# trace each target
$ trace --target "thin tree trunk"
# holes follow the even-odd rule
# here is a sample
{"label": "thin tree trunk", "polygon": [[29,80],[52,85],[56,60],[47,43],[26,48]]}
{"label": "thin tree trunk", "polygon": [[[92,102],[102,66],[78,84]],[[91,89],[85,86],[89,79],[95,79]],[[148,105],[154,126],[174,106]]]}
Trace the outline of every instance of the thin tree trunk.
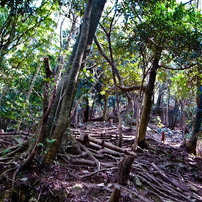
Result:
{"label": "thin tree trunk", "polygon": [[112,68],[113,79],[115,90],[115,92],[117,107],[118,122],[119,136],[118,146],[120,146],[121,148],[122,144],[122,118],[120,112],[119,105],[118,90],[116,78],[116,70],[117,68],[115,67],[112,51],[110,36],[110,34],[108,34],[108,39],[110,54],[111,59],[107,56],[101,47],[95,35],[94,40],[101,54],[106,60],[110,65]]}
{"label": "thin tree trunk", "polygon": [[162,119],[163,121],[162,114],[163,114],[161,106],[162,101],[162,97],[164,89],[164,85],[161,85],[159,88],[158,97],[156,105],[156,113],[155,111],[156,115],[159,115]]}
{"label": "thin tree trunk", "polygon": [[190,153],[196,154],[196,145],[198,137],[200,132],[200,128],[202,120],[202,85],[198,87],[197,92],[197,110],[195,119],[193,127],[193,129],[191,137],[188,141],[186,147],[187,151]]}
{"label": "thin tree trunk", "polygon": [[84,122],[88,122],[89,120],[89,101],[87,96],[85,99],[86,102],[84,112]]}
{"label": "thin tree trunk", "polygon": [[167,86],[168,90],[167,88],[168,99],[167,106],[166,121],[166,125],[169,126],[170,126],[170,117],[169,119],[170,115],[169,117],[170,109],[170,90],[169,86]]}
{"label": "thin tree trunk", "polygon": [[186,132],[185,134],[186,123],[185,108],[185,100],[182,100],[181,103],[181,115],[182,129],[182,135],[184,144],[186,144]]}
{"label": "thin tree trunk", "polygon": [[116,80],[115,73],[113,66],[112,65],[113,78],[115,90],[116,99],[117,107],[118,123],[119,134],[119,138],[118,145],[120,148],[122,145],[122,119],[120,111],[119,100],[118,91],[117,84]]}
{"label": "thin tree trunk", "polygon": [[[83,98],[86,94],[83,94],[79,99],[75,105],[71,112],[71,118],[72,118],[75,111],[78,107],[78,106],[81,102]],[[93,90],[95,86],[96,83],[94,83],[90,90],[89,89],[88,94],[90,94]],[[98,76],[98,78],[99,78],[99,77]]]}
{"label": "thin tree trunk", "polygon": [[139,133],[139,139],[138,141],[140,145],[144,142],[146,134],[146,131],[150,116],[152,105],[152,98],[154,90],[154,85],[155,83],[157,70],[159,66],[158,65],[158,61],[159,61],[156,57],[153,62],[152,67],[150,71],[149,79],[146,90],[145,89],[145,94],[143,108],[140,122]]}
{"label": "thin tree trunk", "polygon": [[3,91],[0,97],[0,113],[1,111],[1,105],[2,101],[10,87],[10,84],[6,85],[3,89]]}
{"label": "thin tree trunk", "polygon": [[103,120],[106,121],[107,121],[108,117],[108,96],[109,96],[107,92],[104,97],[104,105],[103,116]]}
{"label": "thin tree trunk", "polygon": [[163,110],[163,122],[165,126],[166,124],[166,112],[167,110],[165,105],[163,103],[163,108],[162,106]]}
{"label": "thin tree trunk", "polygon": [[176,123],[178,115],[179,106],[177,100],[175,100],[175,106],[173,110],[171,111],[169,119],[170,119],[170,123],[169,127],[173,130],[174,130]]}
{"label": "thin tree trunk", "polygon": [[93,100],[92,106],[90,112],[90,121],[93,117],[94,119],[94,105],[95,107],[96,96]]}
{"label": "thin tree trunk", "polygon": [[140,119],[140,112],[141,104],[140,99],[141,95],[139,94],[137,101],[137,105],[136,120],[136,131],[134,144],[132,150],[135,151],[136,151],[138,145],[139,133]]}

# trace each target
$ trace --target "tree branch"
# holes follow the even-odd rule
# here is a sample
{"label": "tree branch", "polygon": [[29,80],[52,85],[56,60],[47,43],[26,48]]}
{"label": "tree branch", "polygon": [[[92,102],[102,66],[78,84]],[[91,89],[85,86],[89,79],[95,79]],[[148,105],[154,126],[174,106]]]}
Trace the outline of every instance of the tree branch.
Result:
{"label": "tree branch", "polygon": [[96,36],[94,36],[94,41],[97,47],[101,54],[112,67],[114,65],[108,56],[106,55],[98,41]]}
{"label": "tree branch", "polygon": [[123,91],[126,92],[128,92],[136,90],[141,90],[145,91],[146,89],[146,87],[141,85],[137,85],[128,87],[118,86],[120,85],[116,86]]}
{"label": "tree branch", "polygon": [[158,66],[161,67],[162,67],[166,69],[173,70],[184,70],[189,69],[197,64],[195,63],[196,64],[192,64],[188,66],[179,68],[172,68],[167,66],[161,65]]}

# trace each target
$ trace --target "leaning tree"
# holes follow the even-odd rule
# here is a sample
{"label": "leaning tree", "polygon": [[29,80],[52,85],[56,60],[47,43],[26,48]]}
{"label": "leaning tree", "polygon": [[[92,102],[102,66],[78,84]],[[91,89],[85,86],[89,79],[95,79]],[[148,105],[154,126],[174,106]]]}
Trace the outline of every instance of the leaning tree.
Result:
{"label": "leaning tree", "polygon": [[[80,27],[80,32],[74,45],[72,53],[66,66],[65,67],[65,72],[62,77],[61,81],[59,82],[58,87],[56,93],[56,97],[53,104],[47,124],[46,129],[44,126],[43,130],[45,135],[46,136],[42,138],[48,138],[54,140],[47,145],[47,152],[44,159],[44,163],[50,163],[55,157],[57,153],[58,149],[62,147],[63,140],[71,139],[71,135],[68,130],[68,127],[70,123],[70,118],[72,106],[76,90],[78,83],[78,78],[80,69],[84,67],[85,63],[91,47],[97,26],[99,22],[106,0],[89,0],[86,7],[82,23]],[[64,94],[61,99],[61,93]]]}

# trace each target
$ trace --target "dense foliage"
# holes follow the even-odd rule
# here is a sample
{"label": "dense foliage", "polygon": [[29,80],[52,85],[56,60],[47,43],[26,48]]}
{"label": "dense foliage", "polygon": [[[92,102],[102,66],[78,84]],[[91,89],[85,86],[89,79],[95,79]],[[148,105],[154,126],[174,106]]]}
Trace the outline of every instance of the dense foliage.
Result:
{"label": "dense foliage", "polygon": [[[157,99],[160,95],[160,89],[162,89],[161,108],[169,107],[170,103],[175,102],[180,108],[180,101],[190,108],[186,111],[188,124],[190,123],[194,112],[196,88],[201,85],[201,69],[200,65],[201,59],[201,13],[193,3],[178,3],[174,0],[160,1],[122,1],[108,4],[105,9],[96,35],[106,55],[110,57],[110,48],[112,51],[114,62],[121,76],[122,84],[118,78],[118,84],[128,87],[135,85],[145,85],[151,66],[151,61],[158,55],[160,62],[160,68],[157,74],[157,84],[155,88],[154,102],[157,106]],[[0,99],[1,127],[5,129],[16,128],[19,120],[24,120],[23,128],[35,127],[42,115],[43,87],[46,80],[43,58],[49,57],[51,68],[57,72],[58,59],[63,53],[68,56],[70,52],[65,51],[65,42],[71,27],[71,22],[75,17],[82,18],[84,11],[85,1],[80,2],[48,1],[20,0],[22,1],[2,1],[0,8],[1,17],[0,30],[0,60],[1,70]],[[102,116],[104,108],[105,99],[108,99],[109,114],[115,112],[115,99],[112,75],[112,71],[108,64],[100,54],[96,46],[93,47],[86,65],[81,74],[74,105],[74,112],[79,111],[81,116],[88,104],[92,107],[93,118]],[[127,102],[125,94],[119,91],[122,112],[126,108]],[[28,101],[27,97],[34,75],[37,76]],[[138,92],[130,92],[134,103]],[[78,28],[71,37],[76,40]],[[126,116],[135,118],[133,111]],[[54,86],[54,79],[51,79],[51,86]],[[35,73],[41,64],[38,75]],[[179,112],[178,121],[181,116]],[[65,23],[65,28],[61,27]],[[167,86],[169,92],[165,90]],[[166,124],[166,120],[161,121]]]}

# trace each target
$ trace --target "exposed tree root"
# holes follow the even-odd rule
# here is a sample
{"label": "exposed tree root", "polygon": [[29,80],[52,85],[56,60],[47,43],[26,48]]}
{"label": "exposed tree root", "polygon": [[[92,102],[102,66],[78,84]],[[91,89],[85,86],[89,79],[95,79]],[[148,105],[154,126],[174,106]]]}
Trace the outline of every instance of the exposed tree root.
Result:
{"label": "exposed tree root", "polygon": [[6,173],[7,173],[11,171],[16,169],[16,165],[15,167],[12,167],[6,170],[2,173],[1,173],[0,177],[0,181],[4,179],[6,176],[5,177]]}
{"label": "exposed tree root", "polygon": [[94,162],[95,160],[97,170],[100,170],[100,163],[92,154],[87,148],[82,145],[83,144],[77,143],[80,145],[81,149],[85,151],[85,153],[86,151],[89,156],[91,160],[92,159]]}
{"label": "exposed tree root", "polygon": [[[120,200],[123,201],[152,202],[157,201],[161,202],[168,201],[172,201],[176,202],[183,201],[187,202],[196,201],[201,201],[201,185],[198,183],[201,178],[201,170],[199,166],[202,162],[200,158],[195,158],[181,152],[177,149],[151,140],[147,140],[150,145],[147,149],[139,149],[134,161],[130,172],[129,179],[125,181],[125,186],[120,186]],[[114,147],[113,143],[105,141],[110,148],[99,144],[103,139],[93,138],[97,141],[93,142],[89,141],[90,144],[77,143],[79,149],[76,154],[69,154],[70,150],[75,151],[68,147],[58,155],[63,161],[58,160],[58,166],[63,165],[70,170],[64,174],[64,172],[59,175],[68,175],[67,179],[72,178],[85,186],[88,191],[86,194],[90,194],[93,189],[105,192],[106,196],[105,200],[109,201],[111,193],[113,193],[113,187],[117,183],[118,165],[120,161],[129,150],[127,149],[120,150]],[[12,177],[13,170],[16,170],[15,175],[19,170],[19,166],[23,162],[26,155],[25,150],[26,143],[15,145],[10,145],[8,150],[2,150],[0,157],[0,165],[1,169],[0,174],[0,181],[5,180],[13,183],[13,188],[19,184],[23,176],[20,176],[15,179],[16,176]],[[37,197],[39,200],[43,200],[43,191],[37,193]],[[48,189],[52,196],[56,197],[55,191],[50,186]],[[92,182],[95,181],[94,185],[87,182]],[[77,170],[84,171],[79,173]],[[57,183],[59,179],[55,179]]]}
{"label": "exposed tree root", "polygon": [[82,179],[86,178],[91,177],[99,172],[105,171],[108,170],[118,170],[118,168],[116,167],[113,167],[109,168],[105,168],[98,170],[86,175],[82,176],[81,175],[81,179]]}

